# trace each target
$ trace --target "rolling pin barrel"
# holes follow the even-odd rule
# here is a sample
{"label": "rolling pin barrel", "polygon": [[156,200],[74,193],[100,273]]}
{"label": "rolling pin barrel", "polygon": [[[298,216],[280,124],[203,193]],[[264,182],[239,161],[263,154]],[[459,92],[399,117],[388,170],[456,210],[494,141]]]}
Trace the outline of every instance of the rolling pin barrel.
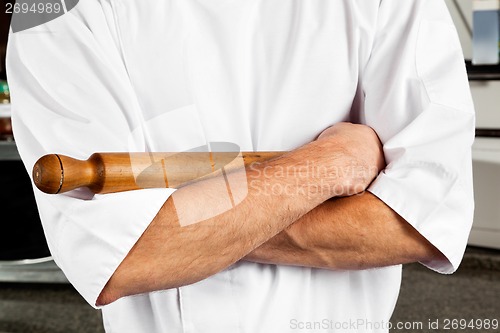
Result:
{"label": "rolling pin barrel", "polygon": [[[33,168],[33,180],[37,188],[43,192],[50,194],[62,193],[82,187],[86,187],[95,193],[108,193],[150,188],[177,188],[196,179],[209,175],[223,168],[226,172],[243,165],[247,166],[254,162],[262,162],[281,155],[285,152],[186,152],[184,153],[94,153],[86,160],[80,160],[58,154],[51,154],[41,157],[35,164]],[[242,159],[243,163],[234,163],[239,157]]]}

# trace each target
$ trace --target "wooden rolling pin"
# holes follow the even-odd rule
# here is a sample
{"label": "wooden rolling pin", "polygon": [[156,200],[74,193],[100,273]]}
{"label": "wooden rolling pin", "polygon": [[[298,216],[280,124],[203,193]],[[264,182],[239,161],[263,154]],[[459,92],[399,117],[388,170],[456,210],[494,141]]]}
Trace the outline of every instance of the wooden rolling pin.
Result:
{"label": "wooden rolling pin", "polygon": [[228,172],[236,168],[249,165],[255,162],[262,162],[284,154],[286,152],[185,152],[181,153],[94,153],[86,160],[79,160],[59,154],[51,154],[41,157],[35,164],[33,168],[33,180],[37,188],[46,193],[51,194],[63,193],[81,187],[86,187],[95,193],[108,193],[150,188],[177,188],[194,180],[211,174],[219,170]]}

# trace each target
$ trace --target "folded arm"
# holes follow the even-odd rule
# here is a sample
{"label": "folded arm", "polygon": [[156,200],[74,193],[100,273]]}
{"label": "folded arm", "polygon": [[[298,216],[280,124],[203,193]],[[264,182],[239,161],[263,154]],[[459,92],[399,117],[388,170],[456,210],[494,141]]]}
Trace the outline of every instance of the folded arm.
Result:
{"label": "folded arm", "polygon": [[[242,202],[220,213],[214,214],[209,211],[218,212],[227,191],[226,187],[217,185],[223,175],[190,184],[177,190],[166,202],[148,228],[117,269],[99,296],[97,305],[104,305],[124,296],[178,287],[199,281],[219,272],[244,257],[310,211],[331,197],[352,194],[365,189],[383,165],[383,156],[378,138],[368,126],[349,124],[338,124],[332,127],[332,134],[314,141],[276,159],[238,171],[240,181],[231,183],[231,190],[237,192],[239,187],[245,187],[248,192]],[[314,172],[302,172],[313,164]],[[274,189],[283,189],[275,194]]]}
{"label": "folded arm", "polygon": [[[445,256],[406,221],[381,200],[369,192],[363,192],[357,195],[328,200],[306,214],[290,226],[246,256],[244,260],[262,263],[292,265],[342,270],[363,269],[422,261],[437,260],[446,260]],[[336,135],[337,127],[331,127],[323,132],[319,138]]]}
{"label": "folded arm", "polygon": [[368,191],[363,194],[326,201],[322,204],[302,217],[279,234],[246,256],[244,260],[262,263],[291,265],[343,270],[366,269],[391,265],[433,260],[448,260],[432,244],[382,201]]}

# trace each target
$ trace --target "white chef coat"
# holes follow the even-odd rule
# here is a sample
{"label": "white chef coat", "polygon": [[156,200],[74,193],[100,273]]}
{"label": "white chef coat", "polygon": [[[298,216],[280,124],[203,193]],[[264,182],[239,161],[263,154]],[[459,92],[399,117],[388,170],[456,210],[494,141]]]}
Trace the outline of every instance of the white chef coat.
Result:
{"label": "white chef coat", "polygon": [[[82,0],[71,12],[38,27],[9,35],[8,72],[12,95],[13,127],[18,149],[28,171],[42,154],[58,153],[84,159],[95,151],[181,151],[213,141],[234,142],[244,150],[291,150],[314,139],[324,129],[339,121],[363,122],[375,129],[382,141],[388,166],[369,188],[448,257],[448,263],[424,262],[425,266],[444,274],[455,272],[462,258],[472,221],[473,203],[471,168],[471,145],[474,135],[474,111],[458,37],[443,0],[313,0]],[[400,288],[401,265],[358,271],[340,271],[240,262],[201,282],[179,288],[127,297],[102,308],[107,332],[266,332],[385,332]],[[154,189],[92,196],[88,191],[78,190],[56,196],[34,191],[52,256],[71,282],[92,307],[104,285],[174,189]]]}

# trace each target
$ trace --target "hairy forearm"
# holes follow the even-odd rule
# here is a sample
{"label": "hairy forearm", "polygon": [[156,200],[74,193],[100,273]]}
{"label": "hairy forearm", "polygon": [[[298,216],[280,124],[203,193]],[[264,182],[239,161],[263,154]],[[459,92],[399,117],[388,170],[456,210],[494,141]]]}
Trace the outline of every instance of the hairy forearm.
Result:
{"label": "hairy forearm", "polygon": [[444,256],[409,224],[382,201],[368,191],[363,194],[326,201],[302,217],[293,224],[246,256],[245,260],[263,263],[291,265],[344,270],[365,269],[420,261],[432,259],[437,260],[445,260]]}
{"label": "hairy forearm", "polygon": [[178,287],[202,280],[224,269],[243,258],[329,198],[348,195],[364,190],[384,165],[382,149],[376,133],[367,126],[344,123],[339,123],[329,128],[316,140],[277,158],[261,164],[239,169],[228,175],[223,173],[215,177],[194,182],[179,189],[169,198],[141,237],[116,270],[99,296],[97,304],[104,305],[124,296]]}
{"label": "hairy forearm", "polygon": [[[247,194],[239,204],[232,207],[224,207],[227,203],[227,183],[224,175],[193,183],[177,190],[167,201],[151,224],[115,272],[101,294],[97,304],[107,304],[123,296],[177,287],[193,283],[208,277],[228,267],[277,234],[292,223],[330,197],[329,188],[344,187],[343,179],[335,173],[327,173],[313,177],[309,175],[295,174],[293,170],[301,170],[308,163],[312,162],[320,166],[347,164],[340,144],[315,141],[277,159],[239,171],[232,175],[231,191]],[[273,188],[287,188],[279,194],[270,195],[269,190]],[[327,147],[331,147],[329,154],[321,154]],[[285,170],[285,174],[273,171]]]}

